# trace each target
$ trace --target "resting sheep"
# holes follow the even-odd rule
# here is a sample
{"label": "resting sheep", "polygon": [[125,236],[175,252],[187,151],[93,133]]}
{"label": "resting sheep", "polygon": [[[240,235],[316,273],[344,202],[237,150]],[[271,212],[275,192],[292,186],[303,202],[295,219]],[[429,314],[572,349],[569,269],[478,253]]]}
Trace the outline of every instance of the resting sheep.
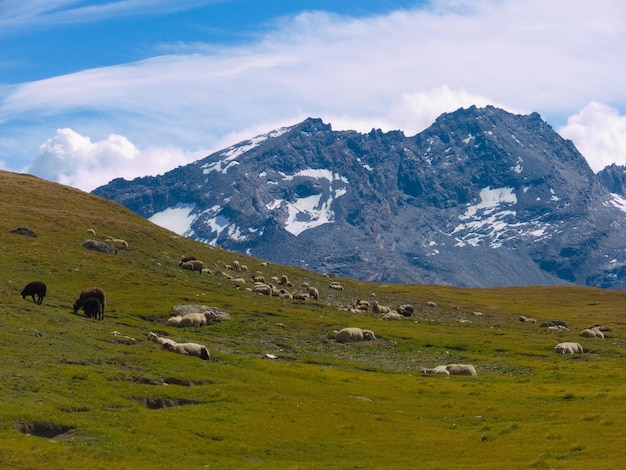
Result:
{"label": "resting sheep", "polygon": [[390,307],[381,305],[377,301],[373,301],[372,304],[372,311],[375,313],[380,313],[385,314],[390,312],[391,311]]}
{"label": "resting sheep", "polygon": [[102,304],[97,298],[91,297],[84,300],[82,307],[85,314],[88,318],[94,318],[98,320],[103,320],[104,317]]}
{"label": "resting sheep", "polygon": [[80,292],[79,297],[74,304],[73,309],[76,314],[86,300],[90,298],[96,298],[100,302],[102,309],[102,314],[104,314],[106,302],[106,295],[105,291],[101,288],[97,287],[91,287],[84,289]]}
{"label": "resting sheep", "polygon": [[584,351],[582,346],[578,343],[574,342],[564,342],[556,345],[554,349],[556,353],[563,354],[573,354],[578,353],[583,354]]}
{"label": "resting sheep", "polygon": [[347,342],[367,341],[376,339],[375,334],[370,330],[365,330],[360,328],[354,327],[349,327],[335,332],[335,341],[340,343]]}
{"label": "resting sheep", "polygon": [[477,376],[476,370],[474,366],[470,364],[449,364],[445,365],[437,366],[435,368],[429,369],[421,369],[421,372],[425,374],[457,375]]}
{"label": "resting sheep", "polygon": [[149,332],[147,336],[148,340],[162,345],[167,344],[171,344],[175,346],[176,342],[172,340],[167,338],[161,337],[157,334],[153,332]]}
{"label": "resting sheep", "polygon": [[426,374],[445,375],[449,377],[450,373],[444,365],[440,365],[433,368],[422,368],[421,371],[422,374]]}
{"label": "resting sheep", "polygon": [[384,314],[382,318],[384,320],[400,320],[404,319],[404,316],[394,310]]}
{"label": "resting sheep", "polygon": [[332,282],[329,286],[329,288],[336,290],[340,290],[342,291],[344,289],[342,285],[338,282]]}
{"label": "resting sheep", "polygon": [[[21,294],[24,300],[28,296],[32,297],[34,303],[41,305],[43,300],[46,295],[47,291],[47,287],[45,283],[41,281],[33,281],[26,285],[22,291]],[[37,299],[34,298],[37,297]]]}
{"label": "resting sheep", "polygon": [[595,338],[600,338],[604,339],[605,335],[602,331],[596,328],[589,328],[582,330],[579,335],[582,337]]}
{"label": "resting sheep", "polygon": [[210,360],[210,355],[206,347],[206,346],[196,343],[164,343],[162,346],[163,349],[185,355],[189,355],[199,357],[204,360]]}

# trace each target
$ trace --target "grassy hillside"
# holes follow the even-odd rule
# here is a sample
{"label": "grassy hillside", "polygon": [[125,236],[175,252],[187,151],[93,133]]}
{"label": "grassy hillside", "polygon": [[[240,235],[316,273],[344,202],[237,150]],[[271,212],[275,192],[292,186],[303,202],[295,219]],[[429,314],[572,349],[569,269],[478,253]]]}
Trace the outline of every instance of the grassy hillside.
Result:
{"label": "grassy hillside", "polygon": [[[338,278],[345,290],[329,290],[330,278],[297,269],[271,265],[175,236],[109,201],[29,176],[0,172],[0,355],[0,461],[3,467],[36,469],[67,468],[111,469],[234,468],[486,468],[622,468],[626,453],[621,437],[626,399],[624,292],[572,287],[461,289],[437,286],[375,285]],[[249,275],[261,272],[266,278],[286,274],[296,287],[306,281],[320,290],[320,300],[305,302],[253,294],[218,276],[180,270],[178,260],[191,253],[216,272],[236,259],[249,267]],[[164,325],[179,304],[214,305],[230,314],[230,318],[204,327],[177,328]],[[357,299],[373,299],[372,293],[384,305],[414,304],[416,316],[402,321],[384,321],[371,312],[353,314],[339,308]],[[99,322],[71,311],[80,289],[96,285],[107,290],[105,320]],[[150,330],[177,340],[206,344],[211,354],[210,362],[165,351],[145,338]],[[126,240],[130,248],[109,256],[81,247],[90,227],[101,241],[107,235]],[[455,362],[475,364],[478,377],[421,376],[420,368]],[[358,326],[375,331],[376,341],[337,345],[328,334],[346,326]],[[19,296],[22,288],[32,280],[46,281],[49,291],[41,306]],[[569,323],[570,332],[557,333],[517,320],[521,314],[541,320],[558,319]],[[577,332],[595,323],[615,327],[606,340],[581,338]],[[585,355],[563,356],[553,353],[555,344],[569,340],[582,343]],[[37,233],[35,238],[10,232],[24,226]],[[132,339],[113,336],[114,330]]]}

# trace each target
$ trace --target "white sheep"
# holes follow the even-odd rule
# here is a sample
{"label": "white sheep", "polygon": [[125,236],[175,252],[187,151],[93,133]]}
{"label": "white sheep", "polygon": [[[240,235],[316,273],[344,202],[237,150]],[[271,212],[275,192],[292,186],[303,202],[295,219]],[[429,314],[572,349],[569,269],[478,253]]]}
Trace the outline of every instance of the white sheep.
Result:
{"label": "white sheep", "polygon": [[604,339],[604,333],[598,329],[594,328],[589,328],[582,330],[579,335],[582,337],[595,338],[600,338]]}
{"label": "white sheep", "polygon": [[187,327],[191,326],[195,327],[206,326],[207,324],[207,319],[205,313],[189,313],[182,316],[182,317],[176,326],[181,327]]}
{"label": "white sheep", "polygon": [[234,278],[230,279],[230,280],[235,287],[239,288],[246,285],[246,280],[240,277],[238,278]]}
{"label": "white sheep", "polygon": [[445,365],[441,365],[433,368],[422,368],[421,371],[422,374],[429,374],[442,375],[449,376],[450,374]]}
{"label": "white sheep", "polygon": [[335,332],[335,342],[348,342],[367,341],[376,339],[375,334],[370,330],[365,330],[360,328],[354,327],[348,327],[341,330]]}
{"label": "white sheep", "polygon": [[340,290],[343,291],[344,288],[343,287],[339,282],[332,282],[329,286],[329,288],[336,290]]}
{"label": "white sheep", "polygon": [[584,351],[582,346],[578,343],[574,342],[564,342],[558,344],[554,347],[556,353],[563,354],[573,354],[578,353],[583,354]]}
{"label": "white sheep", "polygon": [[182,318],[181,314],[177,316],[171,317],[166,321],[166,325],[169,326],[178,326]]}
{"label": "white sheep", "polygon": [[372,311],[375,313],[380,313],[385,314],[390,312],[391,308],[390,307],[381,305],[376,300],[372,302]]}
{"label": "white sheep", "polygon": [[392,310],[392,311],[385,313],[382,318],[384,320],[400,320],[404,319],[404,316],[399,313],[395,310]]}
{"label": "white sheep", "polygon": [[185,355],[189,355],[199,357],[205,360],[210,360],[210,355],[206,346],[196,343],[176,343],[172,344],[168,343],[162,345],[163,349]]}
{"label": "white sheep", "polygon": [[446,364],[445,367],[450,375],[467,375],[476,376],[477,374],[476,370],[474,366],[470,364]]}
{"label": "white sheep", "polygon": [[86,229],[84,233],[92,236],[93,237],[97,236],[96,235],[96,233],[94,229],[90,228],[88,229]]}
{"label": "white sheep", "polygon": [[308,288],[308,293],[311,298],[316,300],[319,299],[319,292],[317,288],[310,286]]}
{"label": "white sheep", "polygon": [[167,338],[161,337],[157,334],[153,332],[149,332],[147,336],[148,340],[158,344],[164,345],[165,344],[171,344],[175,346],[176,342],[172,340]]}

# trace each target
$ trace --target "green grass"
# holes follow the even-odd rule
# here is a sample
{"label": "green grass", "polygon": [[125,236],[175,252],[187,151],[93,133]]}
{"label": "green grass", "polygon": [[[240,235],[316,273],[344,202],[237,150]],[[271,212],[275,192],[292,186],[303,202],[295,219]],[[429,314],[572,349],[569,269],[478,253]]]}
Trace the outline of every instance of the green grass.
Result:
{"label": "green grass", "polygon": [[[576,287],[538,287],[495,289],[461,289],[441,286],[379,285],[338,278],[345,291],[330,290],[328,277],[289,267],[261,265],[261,261],[196,243],[155,226],[119,206],[85,193],[28,176],[0,172],[0,355],[0,461],[5,468],[169,469],[174,468],[339,468],[490,468],[622,468],[626,452],[617,440],[625,422],[626,382],[623,304],[626,292]],[[226,280],[178,269],[178,260],[192,253],[216,271],[236,259],[268,278],[286,273],[296,286],[306,281],[320,289],[321,300],[302,302],[262,296],[234,287]],[[175,328],[164,325],[176,305],[189,303],[216,306],[230,313],[230,319],[201,328]],[[357,299],[370,299],[374,293],[382,305],[414,304],[418,311],[413,319],[387,323],[372,313],[352,314],[340,308]],[[108,300],[103,323],[72,313],[72,306],[81,288],[98,285],[107,290]],[[149,331],[208,345],[211,362],[166,352],[146,340]],[[99,240],[108,235],[127,240],[131,248],[112,257],[81,248],[87,227],[95,229]],[[421,376],[418,369],[451,362],[474,363],[478,377]],[[329,333],[348,325],[375,330],[377,341],[344,345],[329,340]],[[18,295],[24,285],[33,280],[46,281],[50,292],[40,307]],[[534,324],[518,322],[518,315],[567,321],[572,331],[556,335]],[[17,429],[38,424],[73,428],[63,439],[27,435]],[[617,328],[606,340],[580,338],[577,332],[596,322]],[[582,356],[559,356],[552,349],[562,340],[580,341],[588,352]],[[22,225],[38,233],[35,239],[9,233]],[[117,339],[112,331],[135,338],[135,342]],[[264,358],[267,352],[279,357],[275,360]],[[147,403],[165,405],[153,409]]]}

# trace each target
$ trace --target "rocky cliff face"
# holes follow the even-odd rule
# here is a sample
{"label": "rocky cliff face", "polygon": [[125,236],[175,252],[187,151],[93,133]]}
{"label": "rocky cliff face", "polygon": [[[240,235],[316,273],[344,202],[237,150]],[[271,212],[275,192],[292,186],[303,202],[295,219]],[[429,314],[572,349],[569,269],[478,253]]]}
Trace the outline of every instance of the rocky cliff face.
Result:
{"label": "rocky cliff face", "polygon": [[169,228],[176,221],[179,232],[194,239],[279,263],[301,266],[311,270],[378,282],[446,284],[471,287],[568,283],[620,289],[626,287],[626,218],[620,200],[626,178],[612,174],[617,186],[607,190],[609,176],[595,175],[572,143],[561,138],[537,113],[521,117],[493,107],[469,108],[440,116],[430,128],[415,136],[377,130],[364,134],[351,131],[336,131],[316,118],[246,141],[158,177],[139,178],[132,181],[118,179],[93,191]]}

